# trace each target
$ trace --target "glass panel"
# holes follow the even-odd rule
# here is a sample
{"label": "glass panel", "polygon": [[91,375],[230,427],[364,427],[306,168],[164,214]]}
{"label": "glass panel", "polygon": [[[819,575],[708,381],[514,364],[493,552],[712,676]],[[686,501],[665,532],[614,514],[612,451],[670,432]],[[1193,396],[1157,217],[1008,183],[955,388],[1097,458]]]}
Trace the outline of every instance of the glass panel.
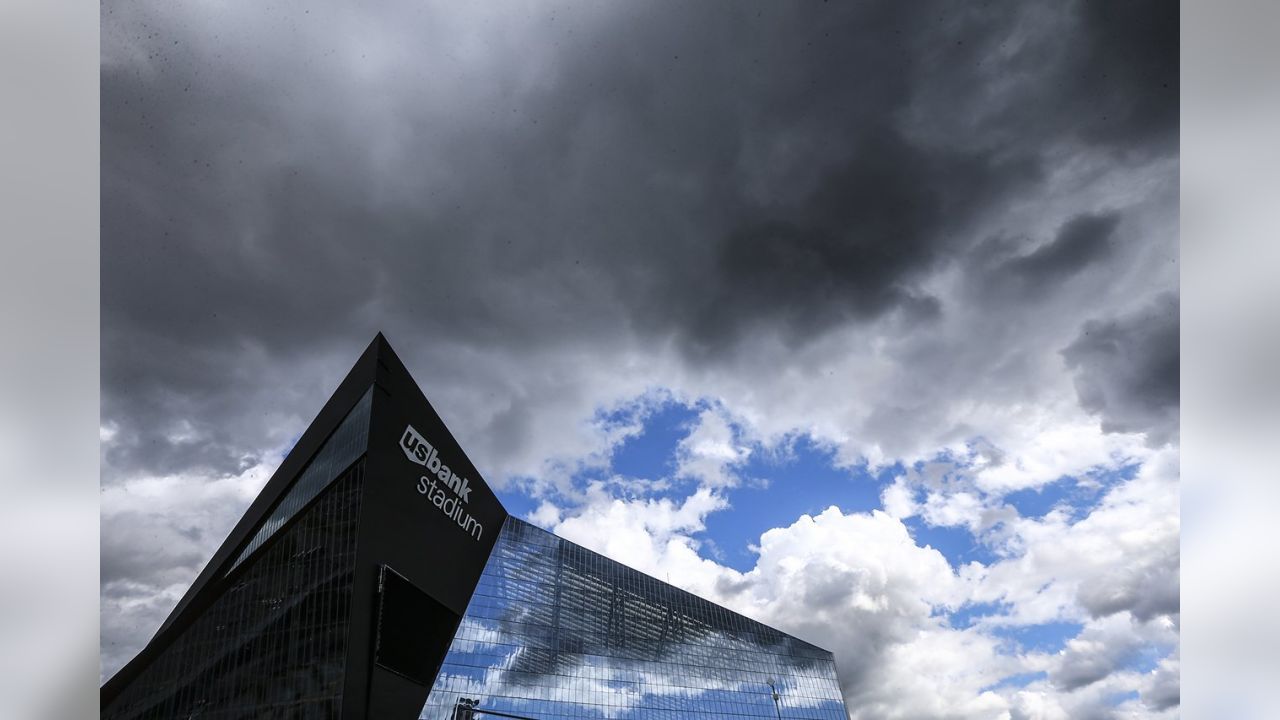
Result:
{"label": "glass panel", "polygon": [[104,719],[123,720],[197,717],[210,720],[275,717],[304,718],[337,718],[341,699],[359,507],[364,466],[363,459],[341,476],[264,551],[250,560],[239,575],[225,580],[221,595],[145,669],[101,714]]}
{"label": "glass panel", "polygon": [[367,443],[372,386],[352,408],[339,426],[321,447],[268,518],[263,523],[228,571],[228,575],[248,557],[265,543],[300,510],[304,507],[332,482],[340,473],[365,452]]}
{"label": "glass panel", "polygon": [[474,705],[477,720],[486,719],[485,710],[541,720],[577,718],[643,719],[722,718],[842,720],[847,718],[830,653],[617,563],[512,517],[506,522],[420,717],[436,720],[453,718],[457,709]]}

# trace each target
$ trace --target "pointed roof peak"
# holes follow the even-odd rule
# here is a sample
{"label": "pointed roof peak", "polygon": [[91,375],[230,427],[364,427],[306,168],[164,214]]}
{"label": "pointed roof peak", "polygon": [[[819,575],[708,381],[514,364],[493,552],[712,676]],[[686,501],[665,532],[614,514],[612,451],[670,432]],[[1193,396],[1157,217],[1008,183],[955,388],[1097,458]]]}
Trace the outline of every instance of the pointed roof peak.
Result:
{"label": "pointed roof peak", "polygon": [[399,367],[404,373],[408,374],[407,368],[383,332],[378,331],[366,351],[372,353],[376,363],[391,367]]}

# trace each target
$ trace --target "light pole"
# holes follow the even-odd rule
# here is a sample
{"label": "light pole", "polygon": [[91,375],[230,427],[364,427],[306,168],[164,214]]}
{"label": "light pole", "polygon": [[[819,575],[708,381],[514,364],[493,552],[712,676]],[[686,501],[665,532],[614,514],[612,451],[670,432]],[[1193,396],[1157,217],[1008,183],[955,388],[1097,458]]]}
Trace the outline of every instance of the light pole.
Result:
{"label": "light pole", "polygon": [[779,720],[781,720],[780,707],[779,702],[780,696],[775,685],[775,681],[771,676],[765,680],[771,690],[771,696],[775,707],[775,711]]}

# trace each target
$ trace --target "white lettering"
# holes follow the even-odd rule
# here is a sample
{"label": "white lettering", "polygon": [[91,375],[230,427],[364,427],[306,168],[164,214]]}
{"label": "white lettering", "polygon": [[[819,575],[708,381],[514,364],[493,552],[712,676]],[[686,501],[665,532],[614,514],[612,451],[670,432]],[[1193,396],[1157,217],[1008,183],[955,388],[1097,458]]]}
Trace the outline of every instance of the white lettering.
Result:
{"label": "white lettering", "polygon": [[[436,448],[411,425],[407,425],[400,442],[401,448],[409,460],[426,468],[428,472],[417,480],[416,491],[478,542],[483,537],[483,526],[467,512],[464,503],[468,504],[471,490],[469,479],[456,474],[439,458]],[[446,487],[457,497],[451,497],[444,491]]]}
{"label": "white lettering", "polygon": [[418,465],[426,465],[428,461],[428,453],[434,454],[434,448],[409,424],[401,440],[401,446],[407,458]]}

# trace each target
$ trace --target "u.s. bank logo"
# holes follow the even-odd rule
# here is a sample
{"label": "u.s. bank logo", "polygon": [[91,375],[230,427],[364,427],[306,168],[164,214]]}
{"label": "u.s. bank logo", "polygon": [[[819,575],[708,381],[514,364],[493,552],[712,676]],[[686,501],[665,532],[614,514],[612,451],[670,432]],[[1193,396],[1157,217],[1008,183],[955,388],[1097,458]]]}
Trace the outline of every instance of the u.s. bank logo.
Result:
{"label": "u.s. bank logo", "polygon": [[418,464],[426,467],[429,473],[437,477],[439,481],[451,489],[465,502],[469,503],[469,495],[471,491],[468,479],[459,476],[440,460],[436,450],[412,425],[407,425],[401,441],[402,448],[409,459]]}
{"label": "u.s. bank logo", "polygon": [[435,454],[433,446],[419,433],[411,425],[407,425],[401,444],[406,456],[412,461],[421,465],[426,465],[429,457]]}
{"label": "u.s. bank logo", "polygon": [[[410,424],[406,428],[400,442],[401,448],[409,460],[426,468],[429,474],[421,475],[417,485],[418,492],[429,500],[434,506],[453,520],[478,541],[483,533],[483,527],[464,510],[463,503],[469,504],[470,487],[468,479],[457,474],[442,462],[435,447],[429,442]],[[451,490],[453,496],[446,492],[445,488]]]}

